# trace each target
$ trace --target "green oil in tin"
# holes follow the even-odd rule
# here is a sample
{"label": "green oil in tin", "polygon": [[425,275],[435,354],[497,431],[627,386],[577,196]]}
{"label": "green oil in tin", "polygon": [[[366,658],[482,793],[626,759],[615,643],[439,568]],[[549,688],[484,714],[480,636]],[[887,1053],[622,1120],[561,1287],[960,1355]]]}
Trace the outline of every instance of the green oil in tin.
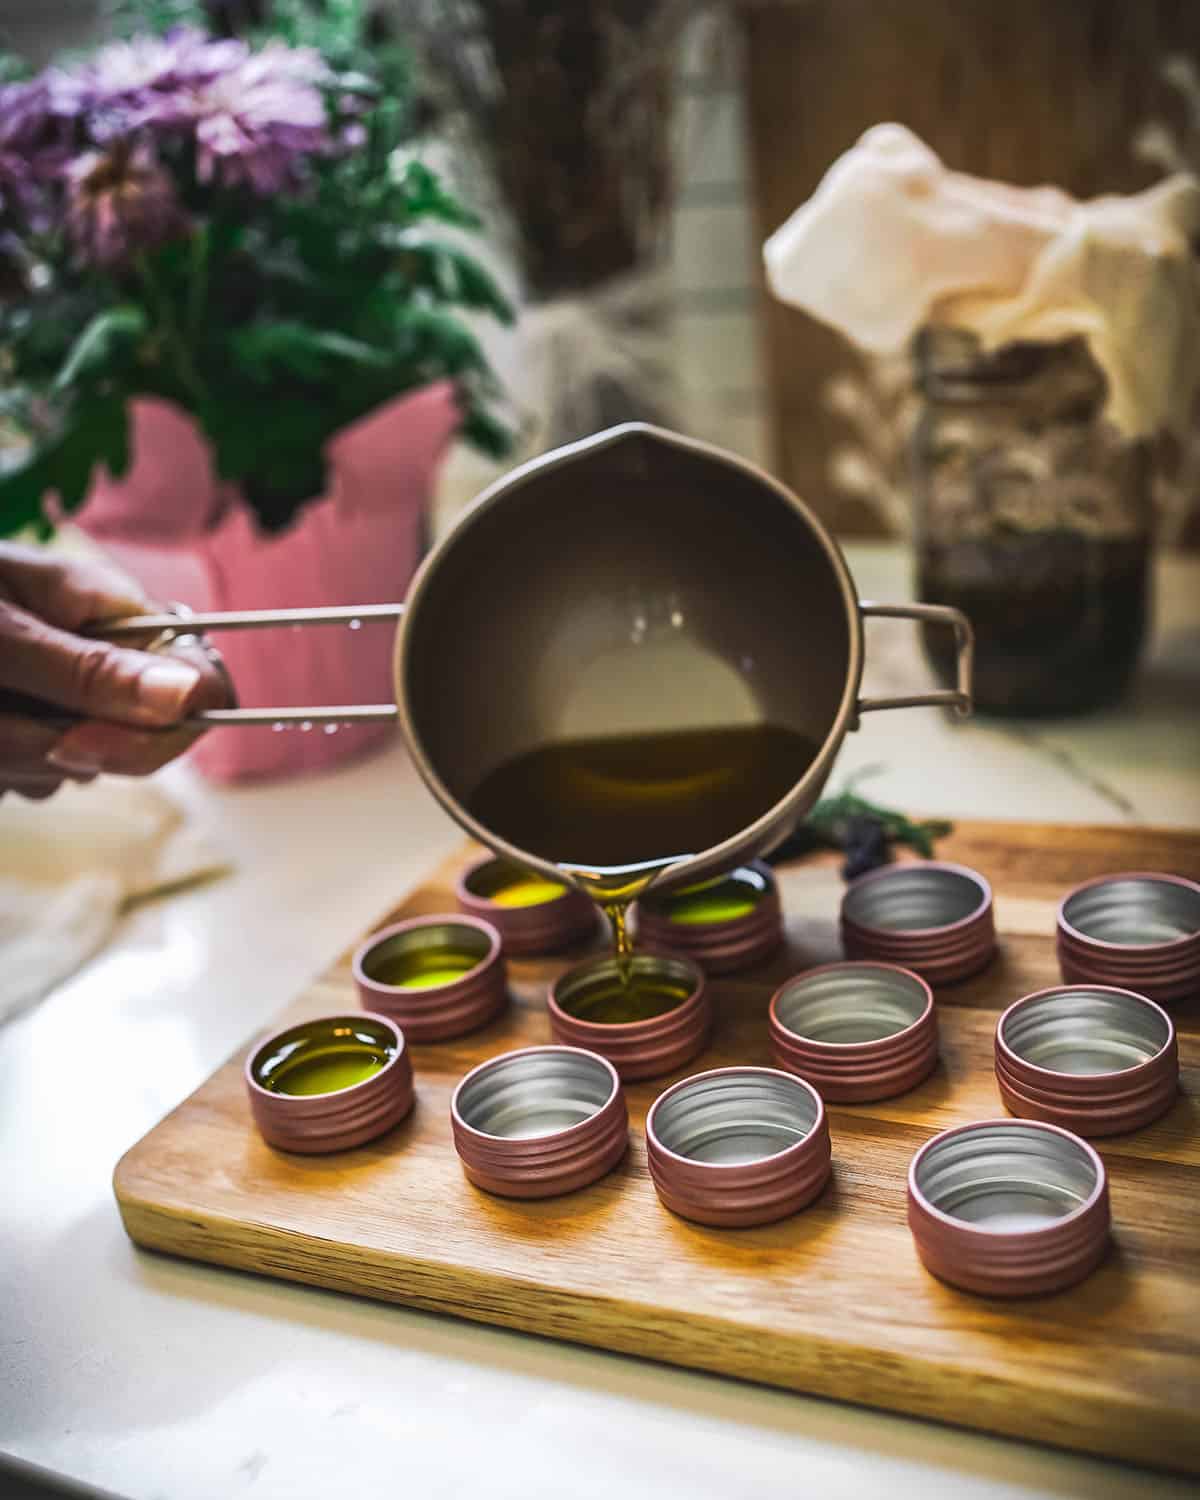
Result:
{"label": "green oil in tin", "polygon": [[396,1054],[386,1033],[362,1023],[341,1020],[315,1023],[308,1027],[298,1027],[287,1033],[267,1055],[256,1058],[253,1069],[255,1081],[270,1092],[291,1096],[308,1096],[334,1093],[362,1082],[378,1073]]}
{"label": "green oil in tin", "polygon": [[369,970],[369,977],[381,984],[412,990],[423,990],[453,983],[462,978],[480,963],[480,955],[451,950],[450,948],[411,948],[392,954],[381,955],[372,961]]}
{"label": "green oil in tin", "polygon": [[480,888],[478,893],[498,906],[511,909],[527,908],[557,900],[567,894],[567,887],[562,883],[510,866],[502,866],[496,874],[488,881],[486,889]]}
{"label": "green oil in tin", "polygon": [[627,968],[617,960],[598,963],[594,972],[575,983],[569,994],[558,996],[558,1003],[565,1012],[579,1020],[599,1024],[626,1024],[649,1020],[675,1009],[688,999],[693,989],[688,981],[658,967],[653,958],[644,955],[629,959]]}
{"label": "green oil in tin", "polygon": [[727,875],[680,889],[661,898],[657,905],[669,921],[682,925],[695,926],[731,921],[751,915],[765,891],[765,882],[752,870],[740,870]]}

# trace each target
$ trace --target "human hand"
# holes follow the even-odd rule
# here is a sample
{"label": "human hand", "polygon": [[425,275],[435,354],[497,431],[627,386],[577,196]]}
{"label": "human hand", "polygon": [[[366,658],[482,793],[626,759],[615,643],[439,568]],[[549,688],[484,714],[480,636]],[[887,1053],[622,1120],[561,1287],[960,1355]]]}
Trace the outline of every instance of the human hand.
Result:
{"label": "human hand", "polygon": [[180,723],[194,712],[230,705],[226,678],[201,645],[178,643],[165,655],[91,638],[80,632],[102,620],[148,612],[154,607],[101,566],[10,543],[0,543],[0,797],[9,789],[34,800],[49,797],[66,779],[86,783],[101,771],[140,776],[152,772],[188,748],[199,732]]}

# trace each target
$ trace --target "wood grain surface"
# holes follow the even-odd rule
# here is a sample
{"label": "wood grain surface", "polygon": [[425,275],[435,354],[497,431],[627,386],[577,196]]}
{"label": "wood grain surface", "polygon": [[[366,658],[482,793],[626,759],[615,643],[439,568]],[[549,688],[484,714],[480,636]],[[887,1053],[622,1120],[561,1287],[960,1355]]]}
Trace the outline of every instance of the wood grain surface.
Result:
{"label": "wood grain surface", "polygon": [[[641,1129],[648,1104],[673,1078],[628,1087],[634,1139],[625,1162],[603,1182],[569,1197],[531,1205],[493,1199],[466,1184],[451,1144],[447,1105],[454,1083],[480,1059],[549,1038],[543,999],[548,979],[580,954],[511,962],[513,1005],[502,1021],[460,1041],[414,1048],[419,1103],[410,1119],[371,1146],[325,1158],[288,1157],[265,1146],[248,1117],[239,1053],[130,1151],[116,1168],[115,1189],[128,1234],[153,1249],[697,1368],[1165,1468],[1200,1473],[1200,1005],[1178,1007],[1184,1090],[1169,1114],[1147,1130],[1099,1144],[1109,1172],[1115,1225],[1112,1249],[1098,1273],[1068,1293],[1009,1304],[954,1292],[919,1266],[906,1225],[904,1187],[909,1158],[936,1129],[1002,1114],[991,1069],[995,1013],[1015,997],[1058,980],[1052,939],[1055,900],[1066,884],[1117,868],[1156,868],[1200,877],[1200,834],[991,823],[964,825],[938,851],[982,870],[995,885],[1003,950],[986,975],[938,995],[942,1059],[933,1077],[907,1096],[873,1105],[831,1108],[834,1180],[814,1206],[781,1225],[746,1231],[707,1230],[675,1218],[659,1205],[647,1175]],[[771,990],[798,969],[839,956],[834,922],[841,888],[835,862],[823,856],[779,870],[789,931],[784,951],[752,972],[715,981],[719,1018],[711,1049],[686,1072],[733,1062],[768,1063],[765,1012]],[[278,1019],[282,1024],[356,1003],[345,956]],[[452,879],[465,854],[440,868],[388,917],[453,909]]]}

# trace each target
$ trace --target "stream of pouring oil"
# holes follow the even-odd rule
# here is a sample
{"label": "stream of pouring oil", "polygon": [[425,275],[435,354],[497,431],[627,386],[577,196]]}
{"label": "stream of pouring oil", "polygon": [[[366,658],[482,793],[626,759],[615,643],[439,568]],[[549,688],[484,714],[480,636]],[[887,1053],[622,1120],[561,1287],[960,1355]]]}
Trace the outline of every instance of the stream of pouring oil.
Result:
{"label": "stream of pouring oil", "polygon": [[[476,819],[510,842],[556,864],[579,880],[610,919],[623,1008],[638,1009],[627,911],[658,870],[739,833],[779,801],[799,781],[820,747],[794,731],[768,724],[568,741],[533,749],[500,764],[483,779],[467,802]],[[649,994],[642,998],[648,1008],[662,1001]]]}

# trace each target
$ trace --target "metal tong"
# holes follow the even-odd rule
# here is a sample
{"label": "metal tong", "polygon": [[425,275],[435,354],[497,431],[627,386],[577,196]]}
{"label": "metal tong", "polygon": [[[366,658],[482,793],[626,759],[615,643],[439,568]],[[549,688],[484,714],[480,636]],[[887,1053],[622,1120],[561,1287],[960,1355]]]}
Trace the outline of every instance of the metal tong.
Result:
{"label": "metal tong", "polygon": [[[163,613],[122,618],[97,625],[92,633],[108,640],[147,632],[197,634],[213,631],[289,627],[296,629],[312,625],[337,625],[356,629],[356,622],[363,624],[398,620],[404,612],[404,604],[375,604],[371,605],[267,610]],[[209,710],[193,716],[186,723],[197,726],[255,726],[296,723],[316,724],[349,724],[376,721],[394,721],[397,717],[397,706],[387,704],[296,707],[259,707]]]}

